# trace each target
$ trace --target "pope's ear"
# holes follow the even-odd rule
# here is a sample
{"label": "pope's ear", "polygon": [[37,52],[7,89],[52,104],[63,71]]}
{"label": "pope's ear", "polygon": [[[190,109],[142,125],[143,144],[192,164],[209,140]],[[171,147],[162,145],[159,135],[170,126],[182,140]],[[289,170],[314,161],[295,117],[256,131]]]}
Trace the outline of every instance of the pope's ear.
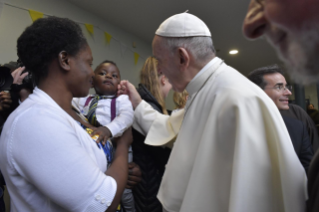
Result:
{"label": "pope's ear", "polygon": [[60,67],[65,70],[68,71],[71,69],[70,64],[70,55],[65,51],[61,51],[58,55],[58,59]]}
{"label": "pope's ear", "polygon": [[182,67],[180,68],[186,69],[184,68],[188,67],[190,60],[190,56],[188,52],[185,48],[180,48],[178,49],[179,61],[179,65]]}

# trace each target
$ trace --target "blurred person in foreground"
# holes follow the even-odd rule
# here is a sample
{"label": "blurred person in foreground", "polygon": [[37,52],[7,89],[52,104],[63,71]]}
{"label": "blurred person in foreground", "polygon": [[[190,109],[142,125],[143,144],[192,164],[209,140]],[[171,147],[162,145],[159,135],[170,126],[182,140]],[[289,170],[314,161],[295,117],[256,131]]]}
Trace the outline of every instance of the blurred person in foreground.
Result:
{"label": "blurred person in foreground", "polygon": [[[296,0],[251,0],[243,25],[243,31],[246,37],[250,39],[255,39],[262,36],[266,38],[269,43],[274,47],[282,61],[284,61],[291,76],[296,82],[309,83],[319,83],[319,19],[319,0],[308,0],[304,1]],[[317,151],[311,163],[308,173],[308,187],[309,199],[307,203],[307,212],[315,212],[319,211],[319,152]]]}

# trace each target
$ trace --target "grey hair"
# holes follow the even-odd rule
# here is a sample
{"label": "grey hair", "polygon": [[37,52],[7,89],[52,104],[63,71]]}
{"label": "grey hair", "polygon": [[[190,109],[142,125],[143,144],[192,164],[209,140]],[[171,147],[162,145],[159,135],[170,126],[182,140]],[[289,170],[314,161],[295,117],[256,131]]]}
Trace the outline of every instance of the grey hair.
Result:
{"label": "grey hair", "polygon": [[164,42],[166,46],[171,52],[173,55],[177,48],[181,47],[186,49],[194,56],[196,60],[205,60],[215,55],[215,49],[213,45],[213,42],[211,37],[177,37],[179,38],[173,37],[164,37]]}

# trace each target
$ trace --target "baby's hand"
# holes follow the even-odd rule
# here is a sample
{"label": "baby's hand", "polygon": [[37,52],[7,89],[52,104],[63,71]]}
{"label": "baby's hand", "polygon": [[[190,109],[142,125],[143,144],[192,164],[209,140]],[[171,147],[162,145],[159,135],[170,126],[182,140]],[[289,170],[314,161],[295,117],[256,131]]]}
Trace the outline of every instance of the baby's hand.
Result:
{"label": "baby's hand", "polygon": [[107,127],[101,126],[92,130],[94,131],[90,134],[93,135],[99,135],[98,139],[96,141],[97,143],[101,143],[100,142],[104,145],[105,145],[107,140],[111,137],[112,137],[112,135],[110,131]]}

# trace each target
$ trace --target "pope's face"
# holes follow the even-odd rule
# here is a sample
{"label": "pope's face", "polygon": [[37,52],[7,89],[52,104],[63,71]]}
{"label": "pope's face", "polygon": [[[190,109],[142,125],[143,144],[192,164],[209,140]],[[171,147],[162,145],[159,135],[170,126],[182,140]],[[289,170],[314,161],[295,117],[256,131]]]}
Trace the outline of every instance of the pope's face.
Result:
{"label": "pope's face", "polygon": [[319,56],[319,0],[258,0],[252,0],[249,6],[248,12],[244,21],[243,30],[246,37],[253,39],[264,35],[268,41],[276,50],[280,57],[286,64],[289,72],[291,72],[295,80],[303,82],[314,82],[319,81],[319,64],[318,60]]}
{"label": "pope's face", "polygon": [[177,54],[171,51],[166,47],[165,42],[164,42],[162,37],[156,35],[153,40],[153,45],[152,43],[154,57],[157,59],[158,63],[157,68],[159,73],[162,73],[167,77],[169,82],[172,86],[173,90],[180,92],[184,90],[186,86],[182,79],[181,74],[179,70],[179,58]]}

